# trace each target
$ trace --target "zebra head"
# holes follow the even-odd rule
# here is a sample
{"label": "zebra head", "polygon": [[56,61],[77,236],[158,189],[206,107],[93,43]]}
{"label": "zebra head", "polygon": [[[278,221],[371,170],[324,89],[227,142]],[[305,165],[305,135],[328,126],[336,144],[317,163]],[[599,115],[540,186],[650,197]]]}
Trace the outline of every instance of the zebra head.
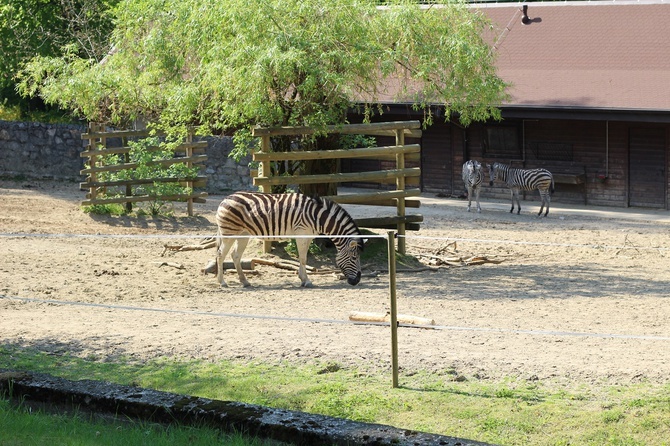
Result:
{"label": "zebra head", "polygon": [[350,285],[357,285],[359,282],[361,277],[360,254],[363,248],[362,240],[358,239],[347,239],[346,243],[340,248],[338,250],[336,257],[336,263],[346,278]]}
{"label": "zebra head", "polygon": [[469,175],[473,176],[476,172],[481,170],[481,163],[475,160],[468,160],[464,165],[464,169]]}
{"label": "zebra head", "polygon": [[498,163],[495,163],[491,164],[487,164],[487,167],[489,171],[489,175],[490,179],[489,184],[491,186],[493,186],[495,179],[496,181],[497,175],[497,168]]}

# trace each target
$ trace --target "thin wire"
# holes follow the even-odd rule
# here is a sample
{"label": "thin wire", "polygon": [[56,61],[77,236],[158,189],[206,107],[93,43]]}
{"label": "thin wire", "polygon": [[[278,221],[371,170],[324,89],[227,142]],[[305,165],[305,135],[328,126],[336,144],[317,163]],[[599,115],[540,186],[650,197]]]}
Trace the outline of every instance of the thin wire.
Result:
{"label": "thin wire", "polygon": [[[128,235],[116,234],[78,234],[56,233],[0,233],[0,238],[78,238],[93,239],[97,238],[104,239],[187,239],[191,238],[200,239],[207,239],[226,238],[233,239],[240,238],[277,240],[281,239],[346,238],[387,239],[387,234],[342,235],[283,235],[279,236],[267,235],[235,235],[227,236],[190,234],[174,235],[145,234],[141,235],[132,234]],[[479,243],[493,243],[515,245],[541,246],[565,247],[599,249],[626,249],[668,251],[670,248],[662,247],[645,247],[632,245],[626,246],[607,245],[591,244],[592,245],[542,242],[512,241],[508,240],[435,237],[396,234],[396,238],[404,238],[409,240],[453,241]]]}
{"label": "thin wire", "polygon": [[403,237],[409,240],[416,239],[431,240],[454,241],[480,243],[493,243],[517,245],[543,246],[564,247],[572,247],[598,249],[625,249],[648,250],[658,250],[665,251],[670,250],[670,248],[662,247],[644,247],[631,245],[629,246],[604,245],[594,244],[590,245],[580,244],[556,243],[548,242],[537,242],[515,241],[506,240],[484,239],[453,238],[451,237],[434,237],[411,235],[397,235],[398,238]]}
{"label": "thin wire", "polygon": [[223,239],[252,238],[278,240],[276,239],[323,238],[377,238],[386,239],[387,235],[374,234],[354,235],[254,235],[232,235],[228,236],[183,234],[184,235],[164,235],[148,234],[140,235],[132,234],[128,235],[116,234],[91,234],[43,233],[0,233],[0,238],[83,238],[120,239],[182,239],[187,238],[210,239],[215,239],[219,238]]}
{"label": "thin wire", "polygon": [[[216,313],[203,311],[167,309],[144,307],[122,306],[105,304],[32,298],[16,296],[0,295],[0,299],[15,300],[25,302],[75,306],[132,311],[154,312],[174,314],[180,314],[226,318],[255,319],[300,322],[335,324],[358,325],[375,325],[388,327],[390,322],[366,322],[331,319],[323,319],[279,316],[230,313]],[[670,341],[670,337],[646,335],[633,335],[609,333],[600,333],[557,331],[511,329],[497,328],[451,326],[437,325],[420,325],[399,323],[398,326],[408,328],[417,328],[441,330],[520,334],[536,336],[580,337],[589,338],[622,339],[658,341]]]}

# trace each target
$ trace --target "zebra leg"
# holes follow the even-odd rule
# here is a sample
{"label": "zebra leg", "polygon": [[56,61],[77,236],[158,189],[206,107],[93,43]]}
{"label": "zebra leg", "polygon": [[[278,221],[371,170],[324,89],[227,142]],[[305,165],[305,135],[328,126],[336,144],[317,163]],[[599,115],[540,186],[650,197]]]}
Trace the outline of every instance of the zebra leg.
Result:
{"label": "zebra leg", "polygon": [[306,266],[307,256],[312,239],[306,238],[300,238],[296,239],[296,243],[299,256],[300,265],[298,274],[301,281],[301,286],[309,288],[313,287],[312,282],[308,279],[306,270]]}
{"label": "zebra leg", "polygon": [[545,203],[546,201],[546,210],[544,215],[545,217],[548,215],[550,204],[550,199],[551,199],[549,191],[546,191],[542,192],[541,190],[542,206],[538,215],[541,215]]}
{"label": "zebra leg", "polygon": [[241,259],[244,251],[249,241],[249,238],[238,238],[236,246],[232,253],[232,259],[235,267],[238,274],[238,277],[243,286],[243,287],[247,287],[252,286],[247,280],[243,272],[241,265]]}
{"label": "zebra leg", "polygon": [[515,193],[514,189],[510,189],[511,199],[512,206],[510,212],[511,213],[513,213],[514,209],[514,199]]}
{"label": "zebra leg", "polygon": [[514,208],[514,201],[516,198],[517,208],[517,214],[520,214],[521,206],[520,208],[519,190],[515,189],[513,191],[512,204],[512,208],[511,212],[513,212]]}
{"label": "zebra leg", "polygon": [[475,195],[477,210],[478,213],[481,213],[481,208],[479,198],[480,193],[481,189],[480,187],[476,187],[475,190]]}
{"label": "zebra leg", "polygon": [[547,205],[545,213],[545,217],[549,215],[548,214],[550,206],[551,197],[549,193],[547,193]]}
{"label": "zebra leg", "polygon": [[471,210],[472,192],[472,187],[468,185],[467,188],[468,198],[468,202],[467,211],[470,212]]}
{"label": "zebra leg", "polygon": [[235,241],[234,239],[225,239],[217,238],[217,257],[216,261],[217,265],[217,279],[221,287],[226,287],[227,285],[223,277],[224,270],[223,266],[225,258],[229,251]]}

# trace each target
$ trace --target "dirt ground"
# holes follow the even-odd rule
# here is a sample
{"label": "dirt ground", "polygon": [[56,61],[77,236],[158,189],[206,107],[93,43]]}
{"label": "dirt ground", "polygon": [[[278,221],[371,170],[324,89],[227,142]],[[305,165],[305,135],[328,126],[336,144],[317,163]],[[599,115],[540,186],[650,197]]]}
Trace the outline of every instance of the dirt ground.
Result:
{"label": "dirt ground", "polygon": [[[206,204],[196,205],[196,217],[185,217],[185,205],[177,204],[172,218],[94,216],[81,212],[79,203],[84,197],[77,184],[42,181],[0,182],[0,341],[3,345],[34,347],[53,354],[69,354],[108,362],[121,357],[139,361],[156,358],[309,362],[314,360],[367,369],[390,370],[390,329],[386,326],[352,324],[348,319],[352,311],[384,312],[389,309],[388,276],[366,277],[354,288],[332,274],[311,274],[315,287],[303,290],[295,273],[270,266],[256,266],[251,288],[242,289],[234,273],[225,275],[230,287],[221,290],[213,275],[203,276],[200,269],[213,257],[214,250],[163,253],[165,243],[198,244],[203,236],[215,234],[214,212],[222,196],[209,196]],[[582,206],[578,213],[569,205],[555,205],[547,218],[536,218],[537,202],[526,201],[521,215],[510,215],[508,202],[484,202],[482,214],[467,213],[465,201],[426,195],[419,211],[425,216],[421,231],[408,233],[407,244],[409,254],[434,254],[455,238],[459,257],[486,256],[503,262],[416,272],[400,272],[397,283],[399,313],[434,319],[436,329],[399,327],[399,360],[401,376],[418,371],[481,379],[514,376],[522,379],[617,383],[670,381],[670,219],[665,211],[629,218],[636,210],[621,210],[613,215]],[[353,216],[391,213],[393,209],[349,207]],[[244,258],[261,257],[259,241],[249,246]],[[181,263],[183,270],[162,263]]]}

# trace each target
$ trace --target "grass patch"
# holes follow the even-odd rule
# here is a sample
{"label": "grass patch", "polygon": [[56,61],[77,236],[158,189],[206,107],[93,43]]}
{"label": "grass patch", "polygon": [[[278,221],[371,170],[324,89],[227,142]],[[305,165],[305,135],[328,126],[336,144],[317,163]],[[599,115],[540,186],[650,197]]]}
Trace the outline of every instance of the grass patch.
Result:
{"label": "grass patch", "polygon": [[497,381],[475,379],[456,380],[453,373],[401,376],[401,388],[391,389],[390,374],[374,374],[332,364],[306,364],[298,366],[285,363],[180,361],[156,360],[141,364],[117,359],[113,362],[92,361],[72,356],[58,356],[15,346],[0,346],[0,368],[49,373],[69,379],[94,379],[222,400],[230,400],[378,423],[504,445],[667,445],[670,438],[670,386],[643,383],[627,386],[584,384],[569,389],[554,382],[530,381],[513,378]]}
{"label": "grass patch", "polygon": [[0,399],[0,445],[25,446],[52,444],[56,445],[139,446],[179,446],[183,445],[200,446],[220,445],[235,446],[262,446],[272,444],[241,434],[226,434],[214,429],[204,427],[168,426],[153,423],[135,422],[128,420],[104,420],[94,416],[81,413],[49,413],[32,409],[24,404],[14,407],[6,399]]}

